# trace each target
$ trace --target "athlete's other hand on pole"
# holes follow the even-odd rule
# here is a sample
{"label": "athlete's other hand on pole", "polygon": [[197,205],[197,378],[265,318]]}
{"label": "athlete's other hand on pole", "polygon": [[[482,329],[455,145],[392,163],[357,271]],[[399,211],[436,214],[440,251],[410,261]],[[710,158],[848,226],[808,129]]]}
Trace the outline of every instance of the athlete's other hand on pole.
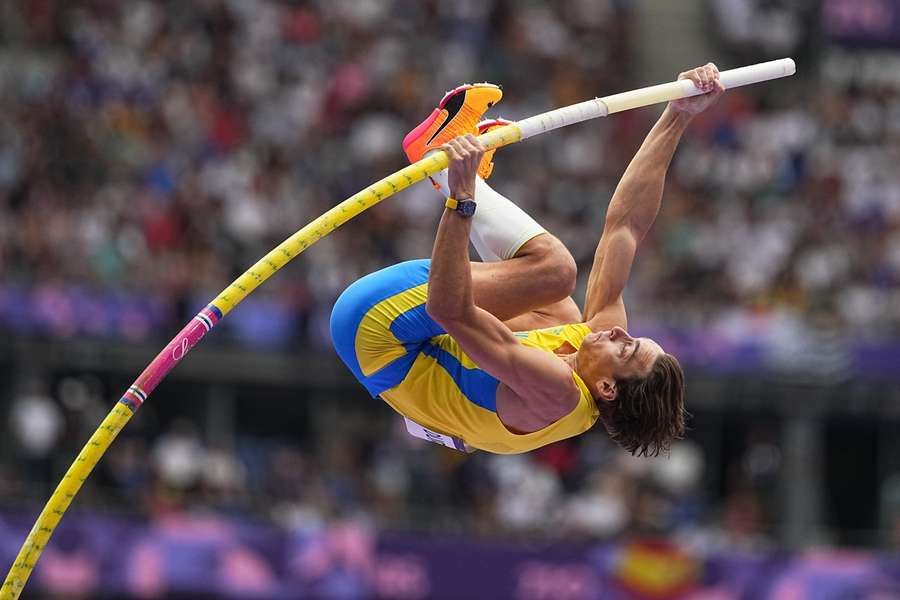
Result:
{"label": "athlete's other hand on pole", "polygon": [[724,91],[725,87],[721,82],[718,68],[712,63],[707,63],[706,65],[680,73],[678,79],[689,79],[693,81],[696,87],[705,93],[700,95],[671,102],[672,108],[678,112],[692,116],[700,113],[715,103]]}
{"label": "athlete's other hand on pole", "polygon": [[475,194],[475,179],[478,169],[486,149],[473,134],[468,134],[451,140],[440,148],[447,153],[449,160],[449,186],[451,196],[458,200],[473,199]]}

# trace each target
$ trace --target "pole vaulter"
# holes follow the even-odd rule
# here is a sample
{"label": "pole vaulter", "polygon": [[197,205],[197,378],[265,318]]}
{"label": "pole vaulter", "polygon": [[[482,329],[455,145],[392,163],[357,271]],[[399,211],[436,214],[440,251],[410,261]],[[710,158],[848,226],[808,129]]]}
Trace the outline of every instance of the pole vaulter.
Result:
{"label": "pole vaulter", "polygon": [[[156,357],[118,401],[82,449],[49,499],[23,544],[0,590],[0,600],[17,600],[56,527],[82,485],[117,435],[162,380],[213,327],[261,284],[304,250],[364,211],[400,191],[447,168],[448,156],[440,150],[384,178],[340,203],[298,231],[268,253],[232,283],[190,321]],[[677,81],[630,91],[583,102],[553,110],[489,131],[478,138],[486,149],[498,148],[565,126],[627,110],[703,94],[688,78]],[[721,72],[720,80],[727,89],[788,76],[795,74],[795,62],[786,58]]]}

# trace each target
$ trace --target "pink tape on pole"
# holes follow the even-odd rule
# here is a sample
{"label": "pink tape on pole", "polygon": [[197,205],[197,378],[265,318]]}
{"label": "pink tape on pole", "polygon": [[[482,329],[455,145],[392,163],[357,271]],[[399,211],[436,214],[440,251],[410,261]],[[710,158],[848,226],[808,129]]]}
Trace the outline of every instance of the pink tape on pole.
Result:
{"label": "pink tape on pole", "polygon": [[197,314],[173,339],[156,357],[121,398],[119,402],[125,405],[134,412],[139,408],[159,383],[168,373],[217,323],[223,316],[217,307],[209,305]]}

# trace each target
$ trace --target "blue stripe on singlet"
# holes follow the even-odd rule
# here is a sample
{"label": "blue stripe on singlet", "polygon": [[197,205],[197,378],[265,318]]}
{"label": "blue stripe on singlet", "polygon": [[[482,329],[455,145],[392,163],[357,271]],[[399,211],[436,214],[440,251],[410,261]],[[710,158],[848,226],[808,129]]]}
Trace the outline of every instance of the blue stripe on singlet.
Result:
{"label": "blue stripe on singlet", "polygon": [[333,308],[330,323],[332,342],[337,353],[358,379],[365,384],[366,377],[362,371],[355,353],[355,339],[360,323],[370,309],[387,298],[427,282],[430,260],[424,259],[401,263],[368,275],[349,286],[338,298]]}
{"label": "blue stripe on singlet", "polygon": [[393,335],[410,351],[418,351],[420,345],[433,337],[446,333],[444,329],[427,314],[426,304],[423,303],[397,316],[391,323],[390,328]]}
{"label": "blue stripe on singlet", "polygon": [[438,364],[448,373],[464,396],[471,402],[485,409],[496,412],[496,393],[499,381],[481,369],[468,369],[462,365],[457,357],[443,349],[430,343],[425,343],[422,348],[421,352],[437,360]]}

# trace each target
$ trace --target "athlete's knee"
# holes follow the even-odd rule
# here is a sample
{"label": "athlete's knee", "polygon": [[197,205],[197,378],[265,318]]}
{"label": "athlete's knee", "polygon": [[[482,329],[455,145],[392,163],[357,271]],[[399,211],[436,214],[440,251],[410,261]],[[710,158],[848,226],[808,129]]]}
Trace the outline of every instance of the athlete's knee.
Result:
{"label": "athlete's knee", "polygon": [[524,244],[517,256],[527,256],[535,260],[535,272],[548,287],[558,292],[560,299],[569,296],[575,289],[577,274],[577,266],[574,258],[562,242],[558,238],[546,232],[533,238]]}

